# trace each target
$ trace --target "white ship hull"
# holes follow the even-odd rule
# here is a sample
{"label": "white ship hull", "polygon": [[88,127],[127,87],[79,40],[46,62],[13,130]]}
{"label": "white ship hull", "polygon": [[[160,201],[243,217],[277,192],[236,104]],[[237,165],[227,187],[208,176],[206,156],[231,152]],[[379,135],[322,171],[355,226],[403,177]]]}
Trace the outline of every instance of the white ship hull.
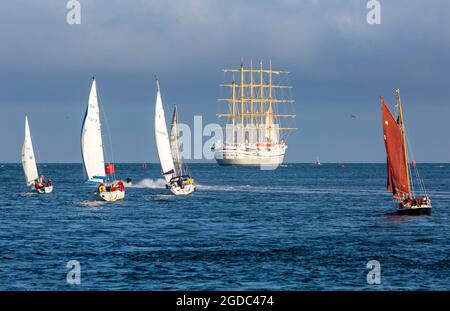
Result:
{"label": "white ship hull", "polygon": [[215,159],[219,165],[230,165],[253,166],[278,166],[282,164],[284,160],[284,157],[287,146],[283,144],[284,145],[277,145],[271,148],[264,147],[260,148],[255,146],[243,146],[239,147],[231,146],[222,146],[215,148]]}
{"label": "white ship hull", "polygon": [[188,195],[194,192],[195,190],[195,185],[192,184],[186,185],[182,188],[175,184],[173,184],[169,186],[170,191],[175,195]]}
{"label": "white ship hull", "polygon": [[109,202],[115,202],[120,200],[124,200],[125,196],[125,191],[116,190],[114,191],[103,191],[98,193],[99,198],[102,200]]}

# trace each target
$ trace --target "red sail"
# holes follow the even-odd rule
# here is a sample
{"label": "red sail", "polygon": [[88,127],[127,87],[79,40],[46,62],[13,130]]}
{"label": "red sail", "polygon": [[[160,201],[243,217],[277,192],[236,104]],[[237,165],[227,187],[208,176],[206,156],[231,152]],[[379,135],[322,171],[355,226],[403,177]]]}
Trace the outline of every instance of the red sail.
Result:
{"label": "red sail", "polygon": [[401,198],[403,194],[410,194],[407,166],[407,160],[405,156],[404,144],[404,140],[401,128],[387,106],[383,98],[381,98],[383,127],[385,146],[387,155],[387,159],[388,181],[387,186],[388,190],[393,192],[395,198]]}

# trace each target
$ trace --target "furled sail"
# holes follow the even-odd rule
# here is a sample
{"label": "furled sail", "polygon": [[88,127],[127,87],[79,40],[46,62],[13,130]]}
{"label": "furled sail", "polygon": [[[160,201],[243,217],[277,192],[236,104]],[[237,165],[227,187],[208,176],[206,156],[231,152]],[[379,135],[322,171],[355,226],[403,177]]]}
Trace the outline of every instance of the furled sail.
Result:
{"label": "furled sail", "polygon": [[387,185],[388,190],[391,191],[396,198],[401,198],[405,195],[409,195],[411,193],[408,173],[408,164],[406,154],[404,136],[401,127],[392,114],[386,104],[385,100],[381,97],[382,113],[382,118],[385,144],[387,159],[388,180]]}
{"label": "furled sail", "polygon": [[271,106],[270,105],[266,115],[265,125],[266,127],[266,137],[269,142],[276,142],[278,141],[277,132],[277,128],[275,127],[273,115],[273,111]]}
{"label": "furled sail", "polygon": [[170,136],[170,142],[173,161],[174,162],[175,176],[182,176],[183,174],[181,159],[179,149],[179,145],[178,138],[179,134],[178,130],[177,109],[175,105],[172,117],[172,122]]}
{"label": "furled sail", "polygon": [[97,96],[96,81],[93,79],[89,100],[83,123],[81,137],[81,146],[85,177],[87,179],[86,183],[91,183],[93,184],[102,182],[105,177],[105,167],[103,146],[102,139],[99,105]]}
{"label": "furled sail", "polygon": [[22,163],[27,184],[29,186],[33,185],[33,181],[39,178],[38,173],[35,156],[31,137],[27,115],[25,118],[25,133],[24,142],[22,148]]}
{"label": "furled sail", "polygon": [[159,87],[159,83],[157,80],[157,89],[155,111],[155,135],[157,148],[160,161],[162,169],[162,173],[165,178],[166,182],[170,182],[170,181],[175,175],[175,170],[173,158],[171,152],[171,148],[166,124],[164,111]]}

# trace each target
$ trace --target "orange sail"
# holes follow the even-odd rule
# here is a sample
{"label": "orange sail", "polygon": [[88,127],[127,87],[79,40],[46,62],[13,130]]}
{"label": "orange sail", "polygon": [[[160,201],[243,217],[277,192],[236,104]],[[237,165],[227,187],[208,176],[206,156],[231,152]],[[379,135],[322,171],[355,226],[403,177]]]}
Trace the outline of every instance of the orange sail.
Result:
{"label": "orange sail", "polygon": [[381,97],[383,128],[385,145],[387,157],[388,182],[387,185],[388,190],[392,191],[394,198],[402,199],[405,195],[409,196],[411,192],[408,174],[408,167],[406,155],[404,136],[399,122],[397,122],[387,106],[385,100]]}

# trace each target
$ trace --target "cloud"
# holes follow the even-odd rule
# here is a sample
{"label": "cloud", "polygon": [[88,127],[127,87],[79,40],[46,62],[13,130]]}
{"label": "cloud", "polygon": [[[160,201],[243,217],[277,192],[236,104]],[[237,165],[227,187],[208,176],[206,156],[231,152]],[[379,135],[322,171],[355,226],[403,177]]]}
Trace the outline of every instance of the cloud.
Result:
{"label": "cloud", "polygon": [[[326,135],[327,129],[321,129],[318,122],[306,120],[311,114],[320,117],[320,123],[336,122],[334,113],[345,111],[343,118],[351,111],[361,107],[367,112],[377,111],[377,96],[382,95],[388,96],[394,87],[401,87],[405,95],[415,99],[413,103],[440,106],[448,104],[450,61],[450,21],[447,17],[450,7],[450,2],[435,0],[428,1],[412,0],[382,1],[382,25],[367,25],[366,20],[366,0],[286,0],[272,1],[250,0],[246,1],[232,0],[157,0],[111,1],[81,0],[82,25],[70,25],[66,23],[66,0],[33,1],[21,0],[6,0],[0,2],[1,19],[0,106],[15,104],[20,113],[34,103],[55,109],[63,105],[73,105],[73,109],[66,107],[64,113],[77,115],[79,106],[84,106],[89,86],[89,76],[99,75],[100,94],[111,109],[111,118],[124,107],[144,106],[152,100],[153,75],[159,76],[169,101],[189,106],[187,113],[199,113],[214,119],[217,111],[218,84],[222,82],[221,68],[239,66],[241,59],[245,62],[272,59],[275,67],[290,70],[300,125],[307,124],[314,135]],[[291,156],[302,155],[302,147],[290,145]],[[41,117],[54,118],[63,111],[54,110]],[[132,109],[125,124],[132,124]],[[78,120],[73,123],[73,128],[78,127]],[[123,128],[123,135],[127,136],[127,129]],[[133,128],[137,133],[142,128]]]}
{"label": "cloud", "polygon": [[[353,49],[355,54],[370,54],[370,48],[377,50],[383,48],[396,56],[402,53],[427,53],[432,44],[436,50],[449,48],[449,22],[444,13],[450,9],[450,3],[439,1],[398,1],[382,2],[382,26],[367,25],[365,1],[356,0],[350,1],[241,1],[185,0],[121,1],[82,1],[82,26],[70,26],[65,23],[66,10],[64,1],[30,1],[18,0],[2,2],[2,12],[8,12],[0,23],[3,29],[9,29],[0,34],[0,39],[4,44],[2,67],[10,71],[32,70],[37,71],[55,71],[59,70],[82,71],[94,68],[121,73],[159,71],[168,71],[174,73],[180,70],[209,68],[209,64],[238,63],[241,58],[274,58],[290,66],[303,67],[311,73],[328,70],[319,66],[323,62],[331,62],[347,53],[349,48]],[[396,61],[404,62],[404,58]]]}

